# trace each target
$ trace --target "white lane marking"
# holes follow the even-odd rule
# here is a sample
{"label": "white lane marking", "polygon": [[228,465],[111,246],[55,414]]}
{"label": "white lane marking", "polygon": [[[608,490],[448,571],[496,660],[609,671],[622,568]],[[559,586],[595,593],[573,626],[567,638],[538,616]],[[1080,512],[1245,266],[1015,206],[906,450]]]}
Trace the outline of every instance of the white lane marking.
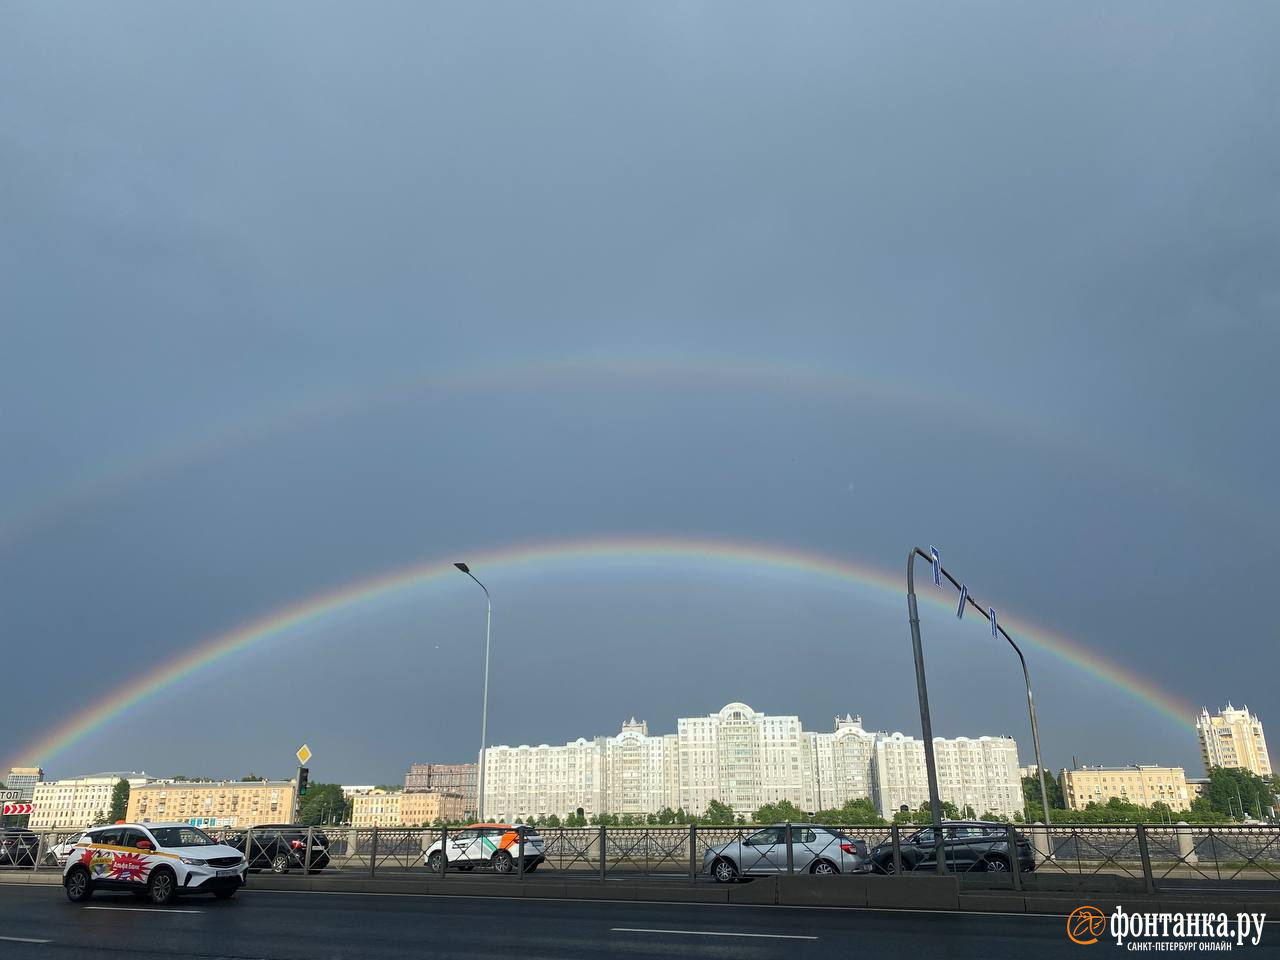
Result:
{"label": "white lane marking", "polygon": [[46,944],[53,941],[46,939],[29,938],[5,936],[0,936],[0,941],[27,943],[40,944]]}
{"label": "white lane marking", "polygon": [[699,936],[755,938],[815,941],[820,939],[816,936],[767,934],[742,932],[722,932],[687,930],[638,928],[609,928],[615,932]]}
{"label": "white lane marking", "polygon": [[187,910],[167,908],[152,908],[117,906],[88,906],[83,909],[91,910],[145,912],[157,914],[200,914],[205,911],[200,910]]}

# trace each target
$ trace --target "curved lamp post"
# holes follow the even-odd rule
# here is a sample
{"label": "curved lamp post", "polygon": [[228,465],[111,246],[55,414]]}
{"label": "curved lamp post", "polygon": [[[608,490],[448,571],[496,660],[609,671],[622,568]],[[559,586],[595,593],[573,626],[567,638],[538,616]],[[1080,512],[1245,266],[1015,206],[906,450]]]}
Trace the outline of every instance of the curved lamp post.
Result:
{"label": "curved lamp post", "polygon": [[484,822],[484,789],[485,751],[487,744],[487,707],[489,678],[491,621],[492,607],[490,595],[487,587],[472,574],[468,565],[463,562],[455,562],[454,566],[469,577],[480,586],[485,595],[487,611],[486,616],[485,651],[481,743],[479,762],[477,790],[477,821]]}

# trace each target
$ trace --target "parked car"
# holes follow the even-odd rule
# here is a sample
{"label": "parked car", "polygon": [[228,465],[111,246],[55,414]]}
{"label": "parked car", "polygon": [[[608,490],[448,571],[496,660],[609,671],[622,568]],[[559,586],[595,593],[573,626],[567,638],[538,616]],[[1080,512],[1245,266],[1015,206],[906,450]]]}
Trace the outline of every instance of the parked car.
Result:
{"label": "parked car", "polygon": [[[273,873],[284,874],[293,869],[307,869],[311,873],[317,873],[328,866],[330,841],[322,829],[294,824],[269,824],[253,827],[248,831],[237,831],[225,835],[225,842],[245,853],[251,869],[270,869]],[[246,843],[251,835],[252,851],[246,850]],[[310,834],[310,861],[307,860],[309,830]]]}
{"label": "parked car", "polygon": [[230,899],[245,884],[246,862],[240,851],[216,841],[199,829],[184,823],[122,823],[90,829],[78,841],[64,868],[63,881],[67,898],[74,902],[86,901],[99,889],[127,890],[158,905],[171,903],[180,895],[191,893],[211,893],[219,899]]}
{"label": "parked car", "polygon": [[88,837],[88,832],[73,834],[56,843],[52,843],[46,850],[45,862],[58,866],[65,866],[68,858],[75,849],[80,841]]}
{"label": "parked car", "polygon": [[36,861],[39,845],[39,838],[37,834],[25,828],[7,828],[0,831],[0,866],[34,867]]}
{"label": "parked car", "polygon": [[[710,846],[703,856],[703,873],[712,876],[717,882],[728,883],[747,875],[788,873],[787,826],[770,826],[728,843]],[[806,824],[791,824],[791,865],[794,872],[827,875],[842,873],[866,873],[869,869],[869,861],[865,854],[865,842],[853,840],[831,827]]]}
{"label": "parked car", "polygon": [[[438,874],[451,866],[467,872],[477,867],[488,867],[498,874],[508,874],[517,870],[519,865],[519,832],[522,825],[502,824],[475,824],[449,833],[446,847],[439,838],[424,852],[424,862],[429,870]],[[526,872],[533,872],[545,860],[543,840],[533,828],[524,827],[524,868]]]}
{"label": "parked car", "polygon": [[[1005,823],[976,821],[946,821],[944,825],[944,856],[947,867],[954,872],[982,871],[999,873],[1011,870],[1011,861],[1008,846],[1008,827]],[[900,841],[902,871],[936,868],[936,847],[933,826],[928,826],[908,835]],[[895,873],[892,843],[881,843],[870,851],[873,868],[878,873]],[[1025,874],[1035,870],[1035,858],[1029,840],[1015,832],[1019,870]]]}

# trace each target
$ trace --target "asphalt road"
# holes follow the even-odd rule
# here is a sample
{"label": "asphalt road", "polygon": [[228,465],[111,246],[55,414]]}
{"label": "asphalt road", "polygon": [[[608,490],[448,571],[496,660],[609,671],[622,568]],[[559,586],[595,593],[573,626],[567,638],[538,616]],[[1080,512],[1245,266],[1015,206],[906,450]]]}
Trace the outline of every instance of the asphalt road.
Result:
{"label": "asphalt road", "polygon": [[[440,958],[551,960],[609,957],[661,960],[674,956],[727,960],[758,960],[847,957],[901,959],[906,956],[944,956],[951,958],[1080,957],[1083,948],[1067,939],[1065,918],[942,913],[708,905],[687,905],[243,891],[233,902],[190,897],[169,908],[154,908],[125,895],[99,893],[86,905],[69,904],[59,887],[0,886],[0,956],[8,960],[56,960],[91,957],[266,958],[273,960],[413,960]],[[1104,941],[1086,949],[1110,953],[1116,946]],[[1246,952],[1262,957],[1267,943]]]}

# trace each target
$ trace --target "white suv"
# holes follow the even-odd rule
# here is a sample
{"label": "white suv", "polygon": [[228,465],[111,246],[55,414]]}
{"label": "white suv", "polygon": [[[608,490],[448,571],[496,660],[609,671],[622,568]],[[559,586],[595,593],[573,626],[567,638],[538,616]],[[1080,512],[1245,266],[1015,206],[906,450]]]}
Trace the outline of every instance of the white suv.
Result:
{"label": "white suv", "polygon": [[69,852],[64,870],[64,889],[72,902],[86,901],[96,889],[128,890],[157,904],[168,904],[184,893],[211,893],[220,899],[229,899],[244,885],[247,866],[242,851],[215,841],[202,831],[185,823],[156,823],[134,824],[122,823],[89,829]]}

